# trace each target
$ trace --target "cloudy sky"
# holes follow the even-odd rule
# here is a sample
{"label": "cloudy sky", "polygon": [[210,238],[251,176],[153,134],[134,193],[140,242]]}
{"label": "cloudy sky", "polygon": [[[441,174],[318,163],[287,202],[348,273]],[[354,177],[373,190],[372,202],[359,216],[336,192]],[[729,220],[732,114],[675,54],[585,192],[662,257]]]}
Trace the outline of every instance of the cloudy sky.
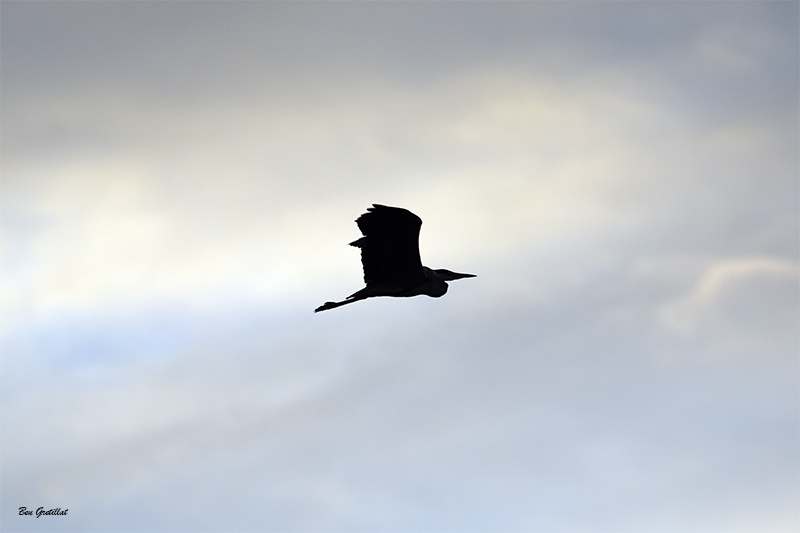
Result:
{"label": "cloudy sky", "polygon": [[[800,51],[798,2],[518,2],[512,3],[2,2],[2,145],[0,290],[2,526],[3,531],[797,531],[800,515],[800,387],[798,315],[798,108]],[[355,218],[373,202],[406,207],[422,217],[421,250],[425,265],[479,275],[453,284],[444,298],[376,299],[314,315],[313,308],[362,287]],[[69,509],[67,517],[19,517],[20,506]]]}

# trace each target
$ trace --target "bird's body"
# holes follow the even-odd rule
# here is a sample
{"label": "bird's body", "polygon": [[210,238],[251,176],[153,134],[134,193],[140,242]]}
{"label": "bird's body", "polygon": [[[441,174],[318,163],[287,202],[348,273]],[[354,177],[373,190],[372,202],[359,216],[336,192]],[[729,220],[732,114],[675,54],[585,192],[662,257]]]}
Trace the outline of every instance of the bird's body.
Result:
{"label": "bird's body", "polygon": [[406,209],[375,204],[355,221],[364,236],[349,244],[360,249],[366,287],[349,296],[345,300],[338,302],[328,302],[317,308],[315,312],[326,310],[371,297],[385,296],[400,297],[408,297],[420,295],[439,297],[445,294],[448,288],[446,281],[475,276],[471,274],[460,274],[445,269],[435,270],[423,266],[420,258],[418,242],[420,228],[422,223],[421,219]]}

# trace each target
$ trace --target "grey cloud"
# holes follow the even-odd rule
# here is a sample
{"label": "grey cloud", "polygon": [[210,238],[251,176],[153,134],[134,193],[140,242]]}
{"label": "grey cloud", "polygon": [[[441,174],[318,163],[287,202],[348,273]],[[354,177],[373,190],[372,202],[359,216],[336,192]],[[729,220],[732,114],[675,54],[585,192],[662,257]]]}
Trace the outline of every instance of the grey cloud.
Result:
{"label": "grey cloud", "polygon": [[[557,309],[552,306],[489,311],[467,327],[455,329],[439,316],[381,306],[391,316],[380,318],[366,308],[332,320],[309,338],[294,326],[260,341],[256,329],[247,334],[255,344],[226,343],[203,354],[193,350],[169,368],[136,372],[134,386],[74,389],[70,394],[87,406],[101,406],[102,412],[56,407],[48,400],[21,410],[42,422],[64,418],[64,431],[77,432],[89,416],[105,436],[75,456],[69,452],[35,477],[30,466],[6,470],[16,487],[46,486],[97,511],[85,524],[89,529],[104,528],[104,509],[117,497],[154,510],[167,493],[176,511],[167,517],[130,512],[131,528],[154,526],[191,530],[224,527],[246,529],[265,524],[287,529],[419,527],[440,522],[448,527],[493,529],[501,522],[509,528],[595,529],[685,528],[716,515],[696,501],[737,506],[763,491],[782,491],[783,480],[770,478],[767,457],[779,456],[783,465],[793,453],[785,440],[795,424],[786,399],[793,389],[751,389],[746,399],[733,399],[752,377],[738,372],[723,358],[710,366],[681,354],[650,353],[659,331],[643,314],[631,324],[603,325],[602,312],[610,303],[600,295],[586,308],[594,289],[584,285]],[[236,513],[211,526],[192,510],[220,507],[219,497],[236,507]],[[175,423],[164,422],[153,402],[187,410]],[[747,403],[744,419],[722,408],[730,401]],[[663,515],[664,497],[682,509],[683,518]],[[780,512],[786,501],[760,502],[761,513]],[[122,424],[141,423],[142,427],[113,436],[114,420]],[[292,382],[300,388],[275,404],[275,393]],[[736,512],[713,527],[740,529]],[[678,365],[666,366],[660,357],[677,356]],[[723,478],[727,487],[722,493],[713,481]],[[258,495],[268,501],[265,517]],[[232,474],[239,480],[233,487],[226,484]],[[148,392],[154,384],[162,390],[158,395]],[[115,487],[110,496],[97,487]],[[751,463],[755,470],[737,468]]]}
{"label": "grey cloud", "polygon": [[[197,91],[213,97],[214,90],[246,94],[255,89],[267,97],[271,87],[280,87],[285,80],[313,87],[320,78],[380,75],[396,81],[441,75],[481,65],[507,65],[548,72],[568,72],[601,64],[662,60],[680,51],[684,54],[699,42],[708,42],[708,35],[720,35],[723,44],[711,46],[720,53],[750,55],[755,51],[747,43],[761,39],[779,40],[774,32],[752,32],[752,27],[782,27],[784,36],[792,17],[783,16],[792,6],[686,6],[679,10],[667,5],[621,5],[581,3],[558,7],[554,4],[366,4],[328,3],[290,4],[248,3],[232,5],[164,3],[144,6],[131,3],[96,5],[73,2],[32,6],[11,3],[5,8],[3,40],[9,44],[3,61],[12,91],[23,81],[47,87],[47,80],[68,78],[67,91],[82,80],[94,83],[124,83],[153,97],[163,93],[188,96]],[[743,34],[734,30],[746,23],[749,31]],[[745,46],[724,44],[734,39]],[[573,38],[564,40],[564,27]],[[141,87],[143,81],[153,85]]]}
{"label": "grey cloud", "polygon": [[[3,529],[122,530],[757,530],[794,528],[798,510],[797,234],[797,4],[788,3],[687,4],[37,3],[3,4],[3,154],[2,505]],[[345,245],[358,235],[352,220],[373,200],[404,205],[423,217],[423,260],[479,274],[439,299],[376,299],[322,316],[311,313],[316,304],[361,285],[358,253]],[[21,521],[14,506],[50,502],[70,509],[69,521]]]}

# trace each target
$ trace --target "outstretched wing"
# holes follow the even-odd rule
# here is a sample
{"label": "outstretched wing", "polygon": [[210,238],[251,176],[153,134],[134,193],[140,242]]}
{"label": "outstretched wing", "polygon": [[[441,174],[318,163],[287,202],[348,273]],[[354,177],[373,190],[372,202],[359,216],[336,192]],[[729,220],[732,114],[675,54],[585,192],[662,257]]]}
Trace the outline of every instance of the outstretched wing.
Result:
{"label": "outstretched wing", "polygon": [[368,285],[378,284],[400,289],[413,287],[425,282],[425,276],[420,257],[418,241],[422,220],[406,209],[375,204],[355,221],[364,236],[349,244],[360,248],[365,282]]}

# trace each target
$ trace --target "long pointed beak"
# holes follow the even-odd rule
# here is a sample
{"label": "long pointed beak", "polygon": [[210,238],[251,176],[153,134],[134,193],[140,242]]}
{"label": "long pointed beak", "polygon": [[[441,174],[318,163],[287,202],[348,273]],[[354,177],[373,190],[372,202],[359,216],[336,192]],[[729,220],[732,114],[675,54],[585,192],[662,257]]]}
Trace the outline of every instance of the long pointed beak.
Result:
{"label": "long pointed beak", "polygon": [[446,281],[448,281],[465,278],[477,277],[476,275],[464,273],[460,273],[454,272],[447,270],[440,270],[438,271]]}

